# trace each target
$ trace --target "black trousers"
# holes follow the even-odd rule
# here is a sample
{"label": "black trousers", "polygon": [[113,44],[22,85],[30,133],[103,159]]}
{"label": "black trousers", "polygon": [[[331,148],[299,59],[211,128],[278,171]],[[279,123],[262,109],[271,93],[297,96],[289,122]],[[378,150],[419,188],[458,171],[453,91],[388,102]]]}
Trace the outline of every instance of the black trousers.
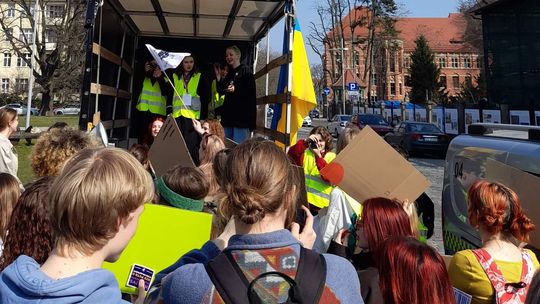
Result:
{"label": "black trousers", "polygon": [[181,116],[175,119],[183,136],[187,147],[190,154],[196,166],[199,166],[200,163],[199,158],[199,148],[201,139],[199,135],[194,128],[192,120]]}

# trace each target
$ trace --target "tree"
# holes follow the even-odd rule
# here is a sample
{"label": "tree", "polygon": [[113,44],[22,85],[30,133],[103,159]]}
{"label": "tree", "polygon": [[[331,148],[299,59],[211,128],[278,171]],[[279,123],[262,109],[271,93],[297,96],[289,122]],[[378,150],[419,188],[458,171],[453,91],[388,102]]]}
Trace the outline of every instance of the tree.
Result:
{"label": "tree", "polygon": [[[268,95],[272,95],[276,93],[278,82],[280,69],[276,68],[268,73]],[[256,68],[258,70],[266,65],[266,59],[267,49],[265,44],[261,44],[258,51],[257,56]],[[256,89],[257,97],[261,97],[266,95],[266,77],[264,76],[256,80]],[[276,52],[270,52],[269,61],[270,61],[280,56],[280,54]]]}
{"label": "tree", "polygon": [[434,55],[430,48],[424,35],[420,35],[415,41],[416,46],[415,49],[411,55],[411,65],[410,69],[411,81],[411,91],[410,98],[413,103],[425,104],[429,96],[433,96],[433,93],[440,88],[439,79],[440,70],[435,63]]}
{"label": "tree", "polygon": [[459,93],[456,97],[456,102],[464,104],[467,106],[478,106],[481,100],[487,98],[487,91],[484,74],[481,72],[479,76],[476,79],[476,84],[469,82],[465,82],[461,84],[461,89]]}
{"label": "tree", "polygon": [[[373,59],[381,46],[381,40],[394,38],[397,34],[394,25],[397,19],[398,8],[394,0],[326,0],[322,3],[317,3],[315,8],[319,17],[319,22],[311,22],[310,27],[310,32],[308,36],[308,43],[316,54],[320,56],[324,71],[325,78],[333,85],[341,75],[341,66],[335,58],[342,57],[335,51],[325,52],[331,50],[339,50],[341,43],[346,31],[350,33],[350,40],[347,46],[351,55],[340,60],[349,60],[349,62],[343,62],[343,66],[355,67],[355,57],[352,52],[363,53],[364,63],[360,72],[360,82],[368,88],[368,98],[371,94],[370,86],[374,68]],[[368,29],[368,37],[358,37],[354,34],[356,29],[363,27]],[[343,21],[347,10],[349,14],[348,22]]]}
{"label": "tree", "polygon": [[[52,96],[66,92],[78,92],[82,77],[82,69],[84,58],[84,15],[86,8],[86,1],[74,0],[38,0],[36,15],[34,20],[35,3],[27,0],[0,1],[1,6],[0,13],[0,25],[3,35],[0,39],[6,40],[16,56],[25,62],[27,66],[31,67],[35,81],[39,86],[42,102],[40,112],[41,116],[52,109]],[[31,66],[31,55],[35,61],[35,66]],[[33,40],[35,40],[36,51],[33,52]]]}
{"label": "tree", "polygon": [[472,15],[470,11],[477,5],[483,1],[481,0],[459,0],[458,10],[464,15],[466,24],[465,31],[463,37],[463,41],[478,50],[483,50],[482,19]]}

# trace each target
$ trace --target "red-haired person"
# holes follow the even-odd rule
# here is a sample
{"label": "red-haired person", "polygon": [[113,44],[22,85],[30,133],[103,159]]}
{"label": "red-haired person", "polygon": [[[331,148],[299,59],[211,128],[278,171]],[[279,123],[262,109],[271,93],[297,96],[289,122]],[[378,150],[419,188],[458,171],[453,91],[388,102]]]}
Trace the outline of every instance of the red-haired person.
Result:
{"label": "red-haired person", "polygon": [[380,275],[379,283],[383,299],[385,304],[427,304],[431,303],[444,304],[455,304],[452,285],[451,285],[443,258],[434,249],[427,245],[412,237],[389,237],[381,246],[377,259],[377,263]]}
{"label": "red-haired person", "polygon": [[335,241],[331,242],[328,252],[334,254],[344,257],[348,256],[357,270],[361,285],[361,294],[366,304],[383,303],[383,299],[379,287],[379,271],[376,266],[375,257],[379,255],[378,251],[382,243],[388,238],[393,236],[414,237],[415,235],[411,227],[409,217],[399,202],[385,198],[380,197],[364,200],[361,216],[356,222],[355,228],[356,240],[356,246],[360,253],[351,254],[347,255],[347,247],[342,245],[343,241],[342,232],[337,235]]}
{"label": "red-haired person", "polygon": [[324,127],[315,127],[311,130],[308,139],[301,139],[289,149],[288,154],[295,164],[304,168],[305,181],[307,192],[307,199],[310,204],[320,209],[329,206],[330,194],[333,188],[326,180],[321,177],[320,172],[323,168],[335,158],[336,154],[332,152],[333,146],[333,139],[328,130]]}
{"label": "red-haired person", "polygon": [[483,180],[478,180],[468,190],[468,216],[470,224],[478,230],[482,241],[481,249],[461,251],[455,254],[449,266],[450,279],[455,287],[471,295],[473,304],[502,303],[523,303],[528,289],[535,271],[540,266],[536,257],[530,250],[520,248],[516,243],[528,241],[530,232],[534,229],[534,225],[521,208],[518,197],[515,192],[502,184]]}
{"label": "red-haired person", "polygon": [[147,131],[144,137],[143,143],[147,146],[150,147],[153,143],[165,121],[162,117],[156,117],[148,127]]}

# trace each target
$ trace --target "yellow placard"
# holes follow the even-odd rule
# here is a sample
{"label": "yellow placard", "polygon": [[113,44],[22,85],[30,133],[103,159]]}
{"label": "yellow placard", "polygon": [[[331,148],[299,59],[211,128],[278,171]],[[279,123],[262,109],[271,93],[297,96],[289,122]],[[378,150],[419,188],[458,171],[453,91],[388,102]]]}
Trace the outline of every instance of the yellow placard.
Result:
{"label": "yellow placard", "polygon": [[122,292],[136,294],[136,289],[126,286],[128,276],[133,264],[138,264],[154,270],[154,275],[173,264],[184,254],[193,249],[201,248],[204,243],[209,240],[212,220],[212,215],[201,212],[196,212],[160,205],[146,204],[145,209],[140,218],[136,234],[123,252],[119,260],[114,263],[104,263],[103,268],[113,271]]}

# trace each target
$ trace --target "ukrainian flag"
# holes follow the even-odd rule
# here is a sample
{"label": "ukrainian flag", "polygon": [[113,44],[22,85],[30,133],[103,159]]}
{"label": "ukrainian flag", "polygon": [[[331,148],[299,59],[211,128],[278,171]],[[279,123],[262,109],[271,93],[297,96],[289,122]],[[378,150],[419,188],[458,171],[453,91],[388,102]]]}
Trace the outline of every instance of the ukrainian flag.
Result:
{"label": "ukrainian flag", "polygon": [[[293,38],[292,57],[292,71],[291,104],[290,133],[290,142],[287,146],[295,144],[298,130],[302,127],[303,120],[316,105],[316,99],[304,42],[298,21],[296,19]],[[280,132],[285,133],[286,129],[286,104],[274,105],[274,113],[271,128]],[[288,74],[288,68],[286,64],[281,67],[278,83],[277,93],[282,93],[287,91]],[[283,48],[283,54],[287,53],[289,49],[289,38],[285,29]],[[279,142],[278,145],[283,146]]]}

